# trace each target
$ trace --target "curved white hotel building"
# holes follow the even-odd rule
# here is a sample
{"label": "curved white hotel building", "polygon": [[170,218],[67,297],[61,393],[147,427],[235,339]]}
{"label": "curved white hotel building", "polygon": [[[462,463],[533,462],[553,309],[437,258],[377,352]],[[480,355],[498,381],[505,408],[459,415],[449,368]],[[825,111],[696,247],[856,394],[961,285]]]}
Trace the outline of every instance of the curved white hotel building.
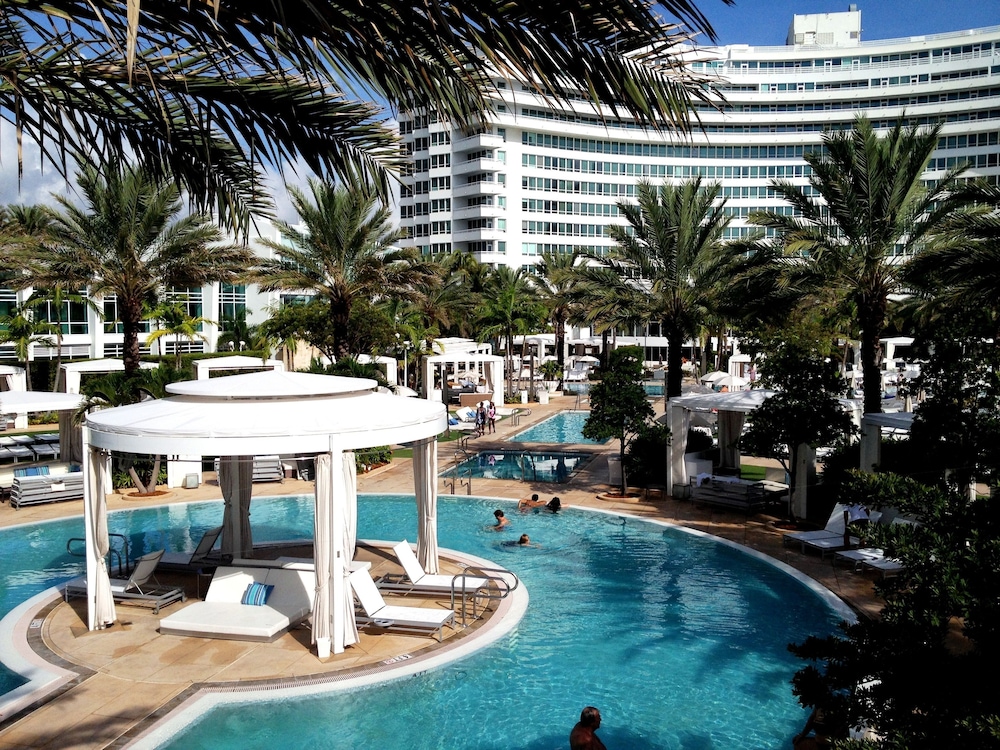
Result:
{"label": "curved white hotel building", "polygon": [[857,113],[864,113],[879,126],[887,126],[904,113],[909,121],[922,124],[943,123],[940,145],[925,174],[928,181],[956,163],[969,162],[971,175],[1000,176],[1000,27],[870,42],[861,41],[861,12],[853,6],[847,12],[794,16],[785,47],[724,46],[693,50],[693,69],[719,78],[717,106],[697,105],[701,128],[687,136],[646,131],[625,120],[602,122],[584,101],[573,109],[552,109],[521,82],[500,81],[492,119],[475,133],[458,131],[431,115],[404,117],[400,129],[415,166],[401,200],[401,222],[411,235],[407,242],[431,255],[456,249],[470,253],[482,262],[531,269],[544,251],[569,251],[577,247],[599,252],[611,245],[604,228],[621,220],[615,203],[633,198],[637,180],[679,180],[698,175],[721,182],[733,219],[728,233],[733,237],[751,231],[746,219],[752,210],[782,206],[769,187],[769,180],[780,177],[804,185],[809,171],[801,156],[820,144],[823,130],[850,127]]}

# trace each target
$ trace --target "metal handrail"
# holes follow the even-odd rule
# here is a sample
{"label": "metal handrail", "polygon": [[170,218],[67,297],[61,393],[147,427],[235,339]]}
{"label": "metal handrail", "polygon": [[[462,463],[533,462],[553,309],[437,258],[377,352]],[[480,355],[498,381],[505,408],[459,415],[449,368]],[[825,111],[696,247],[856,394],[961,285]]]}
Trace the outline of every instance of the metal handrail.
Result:
{"label": "metal handrail", "polygon": [[[119,576],[127,571],[131,566],[131,560],[129,554],[129,547],[128,538],[122,534],[114,533],[108,533],[109,539],[121,540],[121,550],[111,545],[108,552],[108,557],[114,557],[117,561],[117,569]],[[81,537],[67,539],[66,547],[67,553],[72,556],[83,557],[86,555],[86,551],[77,551],[73,548],[74,543],[81,543],[86,545],[86,539]],[[124,551],[124,564],[122,554]]]}
{"label": "metal handrail", "polygon": [[[520,582],[518,576],[510,570],[499,568],[471,566],[464,569],[453,577],[452,582],[451,605],[452,610],[461,615],[462,627],[467,627],[469,623],[467,604],[470,597],[457,593],[465,590],[465,584],[468,578],[486,578],[488,582],[486,586],[472,593],[472,621],[478,619],[478,600],[482,599],[488,602],[501,600],[518,588]],[[460,599],[460,610],[455,609]],[[457,582],[462,585],[456,587]],[[483,611],[487,608],[484,604]],[[496,584],[495,590],[492,584]]]}

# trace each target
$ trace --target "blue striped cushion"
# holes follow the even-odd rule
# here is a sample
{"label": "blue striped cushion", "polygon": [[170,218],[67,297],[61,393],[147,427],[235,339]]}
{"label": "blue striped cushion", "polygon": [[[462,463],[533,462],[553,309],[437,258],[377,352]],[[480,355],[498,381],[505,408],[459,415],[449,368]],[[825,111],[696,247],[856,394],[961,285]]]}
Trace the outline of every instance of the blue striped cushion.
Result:
{"label": "blue striped cushion", "polygon": [[249,584],[240,602],[246,605],[261,606],[265,604],[272,591],[275,586],[256,582]]}

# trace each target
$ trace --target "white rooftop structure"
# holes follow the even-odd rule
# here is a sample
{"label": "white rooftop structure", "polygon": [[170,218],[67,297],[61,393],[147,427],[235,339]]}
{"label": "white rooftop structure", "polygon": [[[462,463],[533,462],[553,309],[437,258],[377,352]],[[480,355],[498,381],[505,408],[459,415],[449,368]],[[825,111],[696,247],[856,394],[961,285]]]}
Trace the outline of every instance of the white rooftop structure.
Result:
{"label": "white rooftop structure", "polygon": [[212,377],[211,372],[216,371],[243,370],[273,370],[284,371],[285,368],[283,362],[274,359],[262,360],[261,358],[242,355],[226,356],[207,359],[194,360],[196,379],[208,379]]}
{"label": "white rooftop structure", "polygon": [[861,11],[852,3],[848,11],[842,12],[794,15],[787,36],[786,44],[827,47],[838,47],[857,46],[861,40]]}

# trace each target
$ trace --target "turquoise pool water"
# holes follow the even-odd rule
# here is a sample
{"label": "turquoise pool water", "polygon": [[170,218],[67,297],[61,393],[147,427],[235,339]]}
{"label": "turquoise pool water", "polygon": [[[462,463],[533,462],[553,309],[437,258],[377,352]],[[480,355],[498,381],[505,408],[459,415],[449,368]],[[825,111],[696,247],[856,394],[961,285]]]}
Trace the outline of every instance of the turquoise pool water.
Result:
{"label": "turquoise pool water", "polygon": [[562,411],[508,438],[508,442],[527,443],[586,444],[602,444],[608,442],[585,439],[582,432],[585,423],[589,415],[589,411]]}
{"label": "turquoise pool water", "polygon": [[[598,705],[605,719],[601,732],[608,747],[642,750],[785,747],[805,719],[790,691],[789,680],[800,663],[787,653],[786,643],[833,632],[839,617],[800,582],[767,563],[710,539],[644,521],[570,509],[560,514],[513,514],[511,531],[501,534],[486,529],[497,500],[442,497],[439,503],[440,544],[490,559],[517,572],[532,596],[526,616],[512,634],[486,650],[446,668],[385,685],[349,693],[226,705],[209,710],[165,746],[171,748],[360,748],[565,748],[567,734],[583,705]],[[81,519],[0,530],[0,549],[5,563],[0,580],[0,605],[3,613],[27,597],[79,572],[82,560],[66,555],[65,540],[83,532]],[[111,514],[111,531],[127,535],[136,554],[158,547],[192,548],[204,530],[218,523],[222,507],[216,501]],[[412,497],[361,496],[359,511],[359,536],[385,539],[416,538],[416,516]],[[312,499],[283,498],[254,502],[254,538],[262,541],[312,536]],[[543,547],[535,549],[510,548],[501,543],[526,532]]]}
{"label": "turquoise pool water", "polygon": [[557,483],[566,483],[574,471],[592,457],[588,454],[572,453],[548,453],[517,451],[484,451],[443,472],[442,477],[458,476],[463,477]]}

